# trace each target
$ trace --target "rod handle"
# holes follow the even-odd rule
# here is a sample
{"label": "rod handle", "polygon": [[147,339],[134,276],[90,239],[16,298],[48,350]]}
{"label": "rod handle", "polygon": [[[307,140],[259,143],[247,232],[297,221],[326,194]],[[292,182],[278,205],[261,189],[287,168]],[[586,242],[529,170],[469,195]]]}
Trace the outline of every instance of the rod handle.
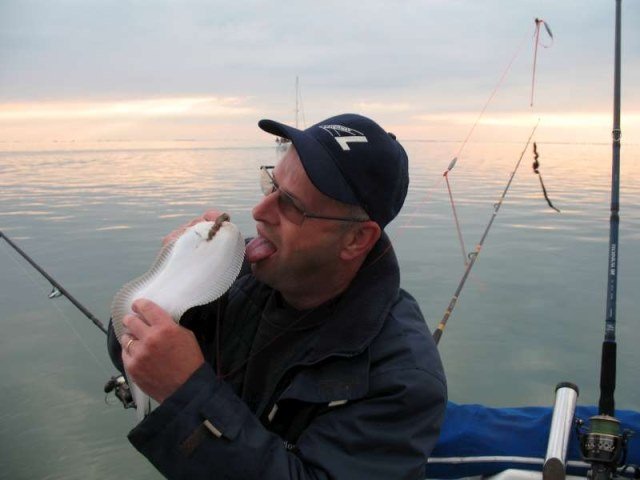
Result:
{"label": "rod handle", "polygon": [[613,417],[615,412],[614,395],[616,380],[616,357],[617,345],[615,342],[605,341],[602,347],[602,356],[601,367],[600,386],[599,415],[607,415]]}

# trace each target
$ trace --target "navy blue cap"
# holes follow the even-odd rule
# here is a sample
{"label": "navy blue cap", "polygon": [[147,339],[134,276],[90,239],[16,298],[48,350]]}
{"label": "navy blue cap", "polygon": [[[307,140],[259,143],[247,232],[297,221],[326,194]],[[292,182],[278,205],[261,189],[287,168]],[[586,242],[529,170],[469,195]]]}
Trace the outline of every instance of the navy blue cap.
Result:
{"label": "navy blue cap", "polygon": [[311,181],[317,189],[326,195],[343,203],[361,206],[372,220],[376,222],[383,228],[398,214],[405,200],[409,182],[407,154],[393,134],[387,132],[371,119],[355,114],[343,114],[326,119],[304,130],[300,130],[272,120],[261,120],[258,125],[264,131],[291,140]]}

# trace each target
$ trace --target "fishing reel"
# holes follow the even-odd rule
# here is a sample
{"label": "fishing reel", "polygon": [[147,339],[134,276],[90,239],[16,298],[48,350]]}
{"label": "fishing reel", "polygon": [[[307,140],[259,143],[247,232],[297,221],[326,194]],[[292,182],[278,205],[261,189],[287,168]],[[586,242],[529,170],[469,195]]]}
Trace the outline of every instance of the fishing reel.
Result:
{"label": "fishing reel", "polygon": [[123,405],[125,409],[132,408],[136,408],[130,388],[123,374],[118,376],[112,376],[107,382],[104,387],[104,392],[107,394],[114,392],[114,394],[120,401]]}
{"label": "fishing reel", "polygon": [[628,439],[632,436],[633,432],[627,429],[621,432],[620,423],[616,418],[606,415],[596,415],[589,419],[590,426],[587,430],[583,421],[579,420],[577,426],[582,458],[592,466],[587,477],[593,480],[604,480],[616,477],[618,467],[624,464],[626,460]]}

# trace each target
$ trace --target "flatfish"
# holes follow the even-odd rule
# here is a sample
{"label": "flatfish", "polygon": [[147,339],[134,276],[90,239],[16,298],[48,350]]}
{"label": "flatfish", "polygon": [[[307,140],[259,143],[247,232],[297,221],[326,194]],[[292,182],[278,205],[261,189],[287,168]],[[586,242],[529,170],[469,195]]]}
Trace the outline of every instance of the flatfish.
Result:
{"label": "flatfish", "polygon": [[[244,240],[236,225],[230,222],[228,215],[222,214],[215,222],[204,221],[187,228],[182,235],[162,248],[148,272],[124,285],[114,296],[111,307],[111,316],[115,334],[120,341],[126,330],[121,321],[126,314],[132,313],[131,306],[136,299],[143,298],[149,299],[167,311],[177,323],[185,312],[192,307],[207,304],[219,298],[228,290],[238,275],[243,262],[245,251]],[[131,391],[137,406],[138,420],[143,419],[153,408],[151,400],[138,386],[130,382]]]}

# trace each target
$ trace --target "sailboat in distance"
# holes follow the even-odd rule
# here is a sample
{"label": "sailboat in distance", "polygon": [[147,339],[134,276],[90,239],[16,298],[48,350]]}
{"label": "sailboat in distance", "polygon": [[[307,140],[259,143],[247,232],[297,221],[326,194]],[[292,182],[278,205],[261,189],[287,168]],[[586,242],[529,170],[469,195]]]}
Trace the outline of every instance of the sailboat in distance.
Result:
{"label": "sailboat in distance", "polygon": [[[299,78],[300,77],[296,76],[295,87],[295,127],[299,129],[299,121],[300,111],[302,107],[302,101],[300,93],[299,82]],[[281,137],[276,137],[275,141],[276,143],[276,150],[278,153],[283,152],[286,150],[291,142],[289,139]],[[304,111],[303,113],[303,119],[304,117]]]}

